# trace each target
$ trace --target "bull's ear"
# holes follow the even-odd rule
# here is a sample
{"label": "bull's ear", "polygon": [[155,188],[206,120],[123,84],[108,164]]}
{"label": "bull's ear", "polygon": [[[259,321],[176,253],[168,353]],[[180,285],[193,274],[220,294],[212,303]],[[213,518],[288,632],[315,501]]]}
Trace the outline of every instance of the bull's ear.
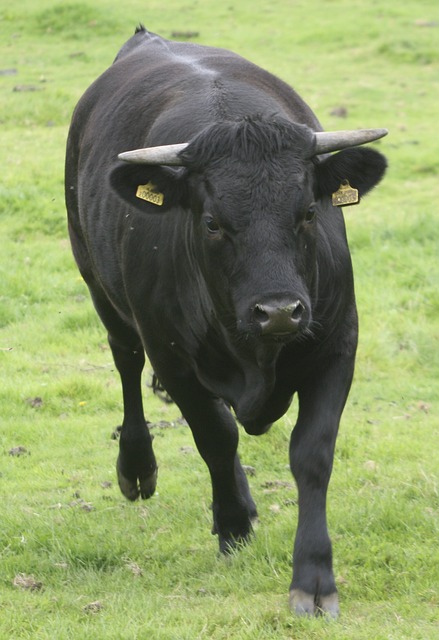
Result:
{"label": "bull's ear", "polygon": [[387,165],[386,158],[380,153],[367,147],[355,147],[343,150],[326,158],[316,165],[316,187],[318,197],[329,196],[336,192],[344,182],[348,181],[351,186],[358,190],[360,197],[364,195],[376,185],[384,175]]}
{"label": "bull's ear", "polygon": [[129,164],[120,161],[113,169],[110,174],[110,184],[122,199],[142,213],[162,213],[175,206],[185,206],[187,199],[187,183],[186,178],[187,170],[183,168],[173,168],[169,167]]}

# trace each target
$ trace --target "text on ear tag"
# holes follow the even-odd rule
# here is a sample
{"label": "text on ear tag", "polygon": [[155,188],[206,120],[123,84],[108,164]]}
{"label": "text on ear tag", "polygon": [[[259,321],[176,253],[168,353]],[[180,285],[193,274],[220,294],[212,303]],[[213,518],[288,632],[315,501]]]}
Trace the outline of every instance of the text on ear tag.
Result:
{"label": "text on ear tag", "polygon": [[137,197],[146,201],[154,204],[158,206],[162,206],[164,201],[164,195],[161,193],[156,191],[156,186],[151,182],[149,182],[145,185],[140,185],[137,187],[136,196]]}
{"label": "text on ear tag", "polygon": [[359,197],[358,190],[350,186],[348,180],[344,180],[337,191],[332,194],[332,202],[333,206],[347,206],[357,204],[359,201]]}

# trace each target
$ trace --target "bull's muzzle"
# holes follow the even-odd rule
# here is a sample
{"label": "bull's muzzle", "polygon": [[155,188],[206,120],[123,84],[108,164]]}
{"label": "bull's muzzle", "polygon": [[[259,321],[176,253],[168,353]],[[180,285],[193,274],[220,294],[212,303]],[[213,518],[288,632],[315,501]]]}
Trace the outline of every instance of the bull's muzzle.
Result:
{"label": "bull's muzzle", "polygon": [[256,304],[253,309],[253,321],[260,327],[261,335],[276,337],[288,336],[299,331],[306,310],[304,304],[299,300],[284,304],[274,303]]}

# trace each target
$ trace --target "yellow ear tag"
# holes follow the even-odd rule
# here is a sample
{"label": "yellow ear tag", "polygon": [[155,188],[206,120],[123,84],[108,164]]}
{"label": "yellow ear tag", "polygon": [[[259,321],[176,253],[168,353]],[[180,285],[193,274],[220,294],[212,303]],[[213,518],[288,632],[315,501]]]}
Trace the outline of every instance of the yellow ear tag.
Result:
{"label": "yellow ear tag", "polygon": [[146,201],[154,204],[158,206],[162,206],[164,201],[164,195],[161,193],[156,191],[156,186],[151,182],[149,182],[145,185],[140,185],[137,187],[136,196],[137,197]]}
{"label": "yellow ear tag", "polygon": [[339,188],[336,192],[332,194],[332,202],[333,206],[345,206],[354,205],[359,202],[359,197],[358,190],[350,186],[348,180],[344,180],[341,184]]}

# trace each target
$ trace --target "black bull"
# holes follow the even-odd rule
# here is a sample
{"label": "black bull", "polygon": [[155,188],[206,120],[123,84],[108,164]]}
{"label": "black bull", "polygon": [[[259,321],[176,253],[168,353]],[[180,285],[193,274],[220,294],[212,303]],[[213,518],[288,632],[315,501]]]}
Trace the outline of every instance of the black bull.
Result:
{"label": "black bull", "polygon": [[298,614],[339,613],[332,564],[332,550],[326,522],[326,498],[339,422],[352,380],[357,340],[357,323],[352,270],[341,208],[332,205],[331,195],[348,182],[362,196],[380,180],[387,166],[383,155],[359,144],[384,135],[386,130],[322,133],[318,120],[301,98],[280,80],[229,51],[166,41],[140,27],[119,53],[113,65],[85,92],[75,111],[68,138],[66,168],[66,199],[73,252],[105,328],[123,387],[124,415],[117,468],[120,489],[128,499],[150,498],[156,487],[157,466],[142,406],[141,377],[146,352],[156,374],[190,425],[198,450],[209,468],[213,494],[213,526],[223,553],[249,538],[257,511],[237,452],[238,432],[234,415],[249,434],[262,434],[286,412],[296,391],[299,402],[298,420],[290,438],[290,466],[298,487],[299,515],[294,547],[290,605]]}

